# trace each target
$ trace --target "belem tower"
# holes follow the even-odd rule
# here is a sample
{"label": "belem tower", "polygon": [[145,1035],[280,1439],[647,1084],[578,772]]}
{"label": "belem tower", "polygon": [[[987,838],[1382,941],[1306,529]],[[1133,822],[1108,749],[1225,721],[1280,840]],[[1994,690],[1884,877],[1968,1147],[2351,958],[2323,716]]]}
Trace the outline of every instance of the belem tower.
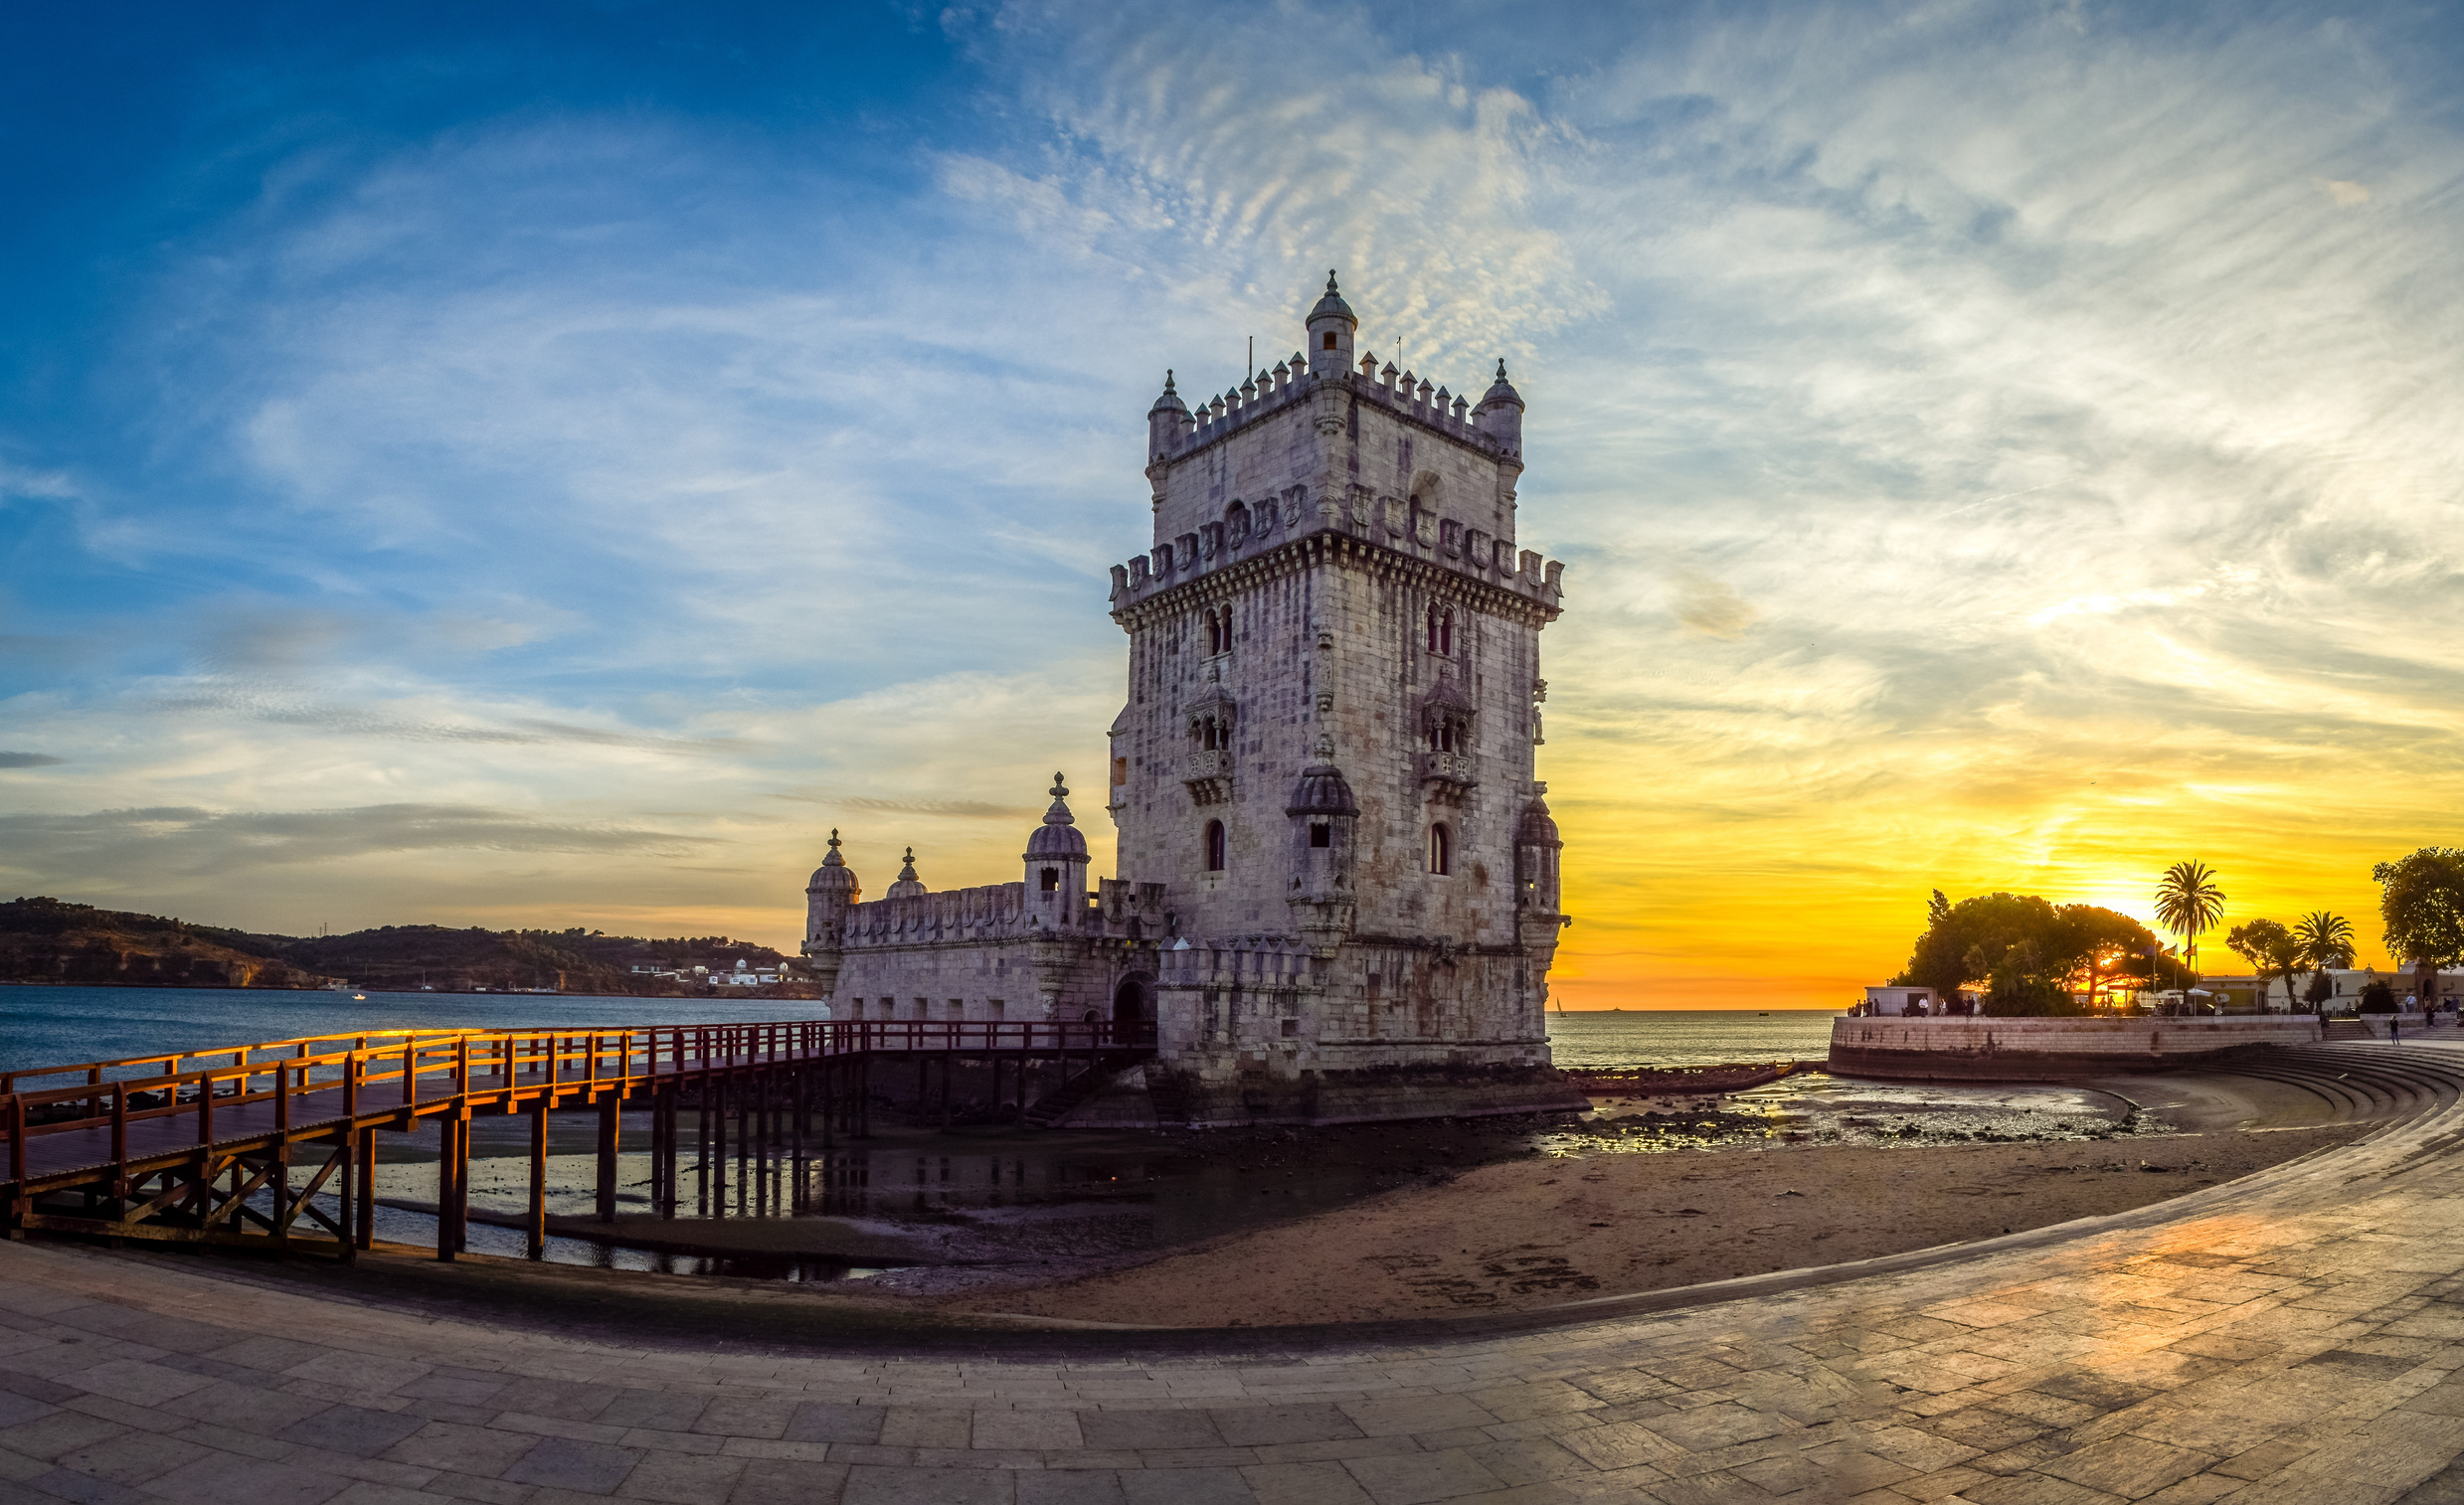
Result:
{"label": "belem tower", "polygon": [[1191,410],[1167,381],[1147,416],[1152,549],[1112,570],[1111,614],[1130,637],[1128,700],[1112,728],[1106,809],[1117,825],[1120,877],[1090,881],[1088,851],[1057,774],[1050,809],[1024,845],[1022,882],[931,893],[909,862],[882,898],[865,903],[837,843],[809,882],[805,954],[838,1019],[1117,1022],[1152,1048],[1071,1108],[1072,1124],[1320,1122],[1580,1108],[1584,1098],[1551,1069],[1542,1011],[1560,926],[1559,834],[1532,774],[1541,732],[1538,633],[1559,614],[1561,565],[1518,547],[1515,497],[1524,405],[1500,365],[1477,406],[1354,347],[1358,320],[1330,278],[1306,320],[1307,349]]}

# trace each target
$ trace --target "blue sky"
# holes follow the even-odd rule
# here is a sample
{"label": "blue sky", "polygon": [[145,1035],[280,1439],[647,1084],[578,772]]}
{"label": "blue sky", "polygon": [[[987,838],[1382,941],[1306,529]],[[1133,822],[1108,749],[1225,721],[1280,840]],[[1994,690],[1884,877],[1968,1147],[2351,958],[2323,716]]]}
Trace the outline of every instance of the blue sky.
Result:
{"label": "blue sky", "polygon": [[2174,856],[2204,855],[2268,912],[2369,906],[2368,858],[2455,838],[2464,219],[2458,29],[2450,9],[1995,4],[1596,7],[693,6],[652,4],[19,10],[0,26],[0,887],[282,930],[410,920],[793,934],[799,883],[833,824],[876,886],[911,842],[935,885],[1004,880],[1051,767],[1096,772],[1123,672],[1104,571],[1144,545],[1143,415],[1166,365],[1201,392],[1288,351],[1322,268],[1339,265],[1368,338],[1461,390],[1504,356],[1530,404],[1525,537],[1569,563],[1567,618],[1550,632],[1552,797],[1569,820],[1575,979],[1681,990],[1789,965],[1843,978],[1896,963],[1930,887],[2019,887],[2121,904]]}

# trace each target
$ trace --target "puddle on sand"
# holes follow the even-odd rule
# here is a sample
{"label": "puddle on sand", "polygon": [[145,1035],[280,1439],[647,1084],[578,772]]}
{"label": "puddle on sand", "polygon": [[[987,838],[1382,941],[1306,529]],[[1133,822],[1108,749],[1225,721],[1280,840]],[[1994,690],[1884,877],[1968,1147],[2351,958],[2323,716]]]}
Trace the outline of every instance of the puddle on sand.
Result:
{"label": "puddle on sand", "polygon": [[2080,1140],[2169,1132],[2171,1127],[2112,1093],[2063,1085],[1954,1085],[1889,1083],[1802,1072],[1766,1085],[1732,1093],[1695,1096],[1662,1094],[1603,1100],[1578,1126],[1542,1135],[1542,1149],[1560,1155],[1794,1144],[1936,1146],[1952,1143]]}

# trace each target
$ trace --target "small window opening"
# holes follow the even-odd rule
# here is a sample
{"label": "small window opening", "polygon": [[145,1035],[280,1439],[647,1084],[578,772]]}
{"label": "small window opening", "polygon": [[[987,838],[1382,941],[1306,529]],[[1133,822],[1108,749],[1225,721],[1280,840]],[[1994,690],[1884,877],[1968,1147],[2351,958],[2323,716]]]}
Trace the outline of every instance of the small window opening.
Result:
{"label": "small window opening", "polygon": [[1443,876],[1451,873],[1452,844],[1451,833],[1447,826],[1441,823],[1430,827],[1428,847],[1428,870],[1431,874]]}
{"label": "small window opening", "polygon": [[1126,785],[1129,780],[1130,760],[1127,756],[1118,756],[1112,759],[1112,784],[1116,786]]}
{"label": "small window opening", "polygon": [[1060,885],[1060,871],[1054,867],[1046,867],[1041,870],[1040,881],[1040,888],[1042,892],[1050,893],[1059,891]]}
{"label": "small window opening", "polygon": [[1426,618],[1426,630],[1427,648],[1429,652],[1449,657],[1453,657],[1454,614],[1450,608],[1442,608],[1434,605],[1429,608]]}
{"label": "small window opening", "polygon": [[1299,1019],[1287,1017],[1281,1020],[1281,1038],[1297,1038],[1298,1032]]}
{"label": "small window opening", "polygon": [[1310,827],[1310,847],[1319,849],[1331,848],[1331,828],[1329,822],[1313,822]]}
{"label": "small window opening", "polygon": [[1208,821],[1204,833],[1205,869],[1213,873],[1226,870],[1226,838],[1225,827],[1221,821]]}
{"label": "small window opening", "polygon": [[1334,331],[1329,330],[1323,333],[1322,338],[1321,348],[1325,350],[1333,350],[1337,348],[1337,337]]}

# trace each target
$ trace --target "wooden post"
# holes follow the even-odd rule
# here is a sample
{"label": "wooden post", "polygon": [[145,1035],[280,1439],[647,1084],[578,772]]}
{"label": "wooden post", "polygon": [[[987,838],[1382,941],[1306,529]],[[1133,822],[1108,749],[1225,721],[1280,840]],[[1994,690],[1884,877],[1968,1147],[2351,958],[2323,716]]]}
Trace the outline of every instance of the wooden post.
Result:
{"label": "wooden post", "polygon": [[358,1166],[362,1190],[355,1206],[356,1217],[353,1243],[355,1249],[367,1249],[372,1247],[375,1203],[374,1171],[375,1165],[375,1129],[358,1130],[358,1152],[354,1162]]}
{"label": "wooden post", "polygon": [[713,1077],[710,1087],[712,1136],[711,1153],[708,1158],[712,1173],[714,1192],[711,1216],[725,1217],[729,1182],[726,1160],[728,1139],[726,1114],[729,1094],[727,1078]]}
{"label": "wooden post", "polygon": [[546,1100],[542,1097],[533,1100],[528,1106],[530,1119],[529,1196],[526,1220],[527,1257],[533,1260],[543,1260],[547,1234],[546,1227],[547,1161],[549,1119]]}
{"label": "wooden post", "polygon": [[706,1076],[697,1090],[697,1214],[706,1218],[710,1212],[710,1156],[711,1122],[709,1082]]}
{"label": "wooden post", "polygon": [[290,1135],[289,1064],[278,1061],[274,1064],[273,1085],[277,1137],[273,1151],[274,1169],[268,1180],[273,1199],[274,1241],[278,1247],[287,1246],[293,1214],[291,1179],[293,1148]]}
{"label": "wooden post", "polygon": [[602,1097],[599,1106],[596,1216],[602,1223],[614,1223],[616,1217],[617,1173],[617,1154],[620,1118],[620,1088],[608,1088]]}
{"label": "wooden post", "polygon": [[671,1220],[676,1216],[678,1155],[677,1090],[674,1083],[670,1081],[655,1090],[657,1120],[661,1126],[663,1155],[654,1190],[661,1219]]}
{"label": "wooden post", "polygon": [[468,1123],[456,1110],[449,1110],[439,1118],[440,1144],[437,1258],[450,1262],[465,1247],[466,1231],[468,1164]]}
{"label": "wooden post", "polygon": [[335,1153],[338,1209],[337,1225],[343,1231],[340,1240],[340,1257],[343,1262],[354,1262],[359,1248],[355,1232],[358,1222],[358,1206],[369,1194],[355,1152],[359,1135],[345,1121]]}
{"label": "wooden post", "polygon": [[26,1136],[27,1122],[23,1098],[12,1091],[8,1098],[9,1159],[10,1177],[14,1190],[5,1221],[8,1240],[22,1242],[25,1238],[23,1219],[31,1209],[31,1200],[24,1195],[23,1189],[27,1174]]}

